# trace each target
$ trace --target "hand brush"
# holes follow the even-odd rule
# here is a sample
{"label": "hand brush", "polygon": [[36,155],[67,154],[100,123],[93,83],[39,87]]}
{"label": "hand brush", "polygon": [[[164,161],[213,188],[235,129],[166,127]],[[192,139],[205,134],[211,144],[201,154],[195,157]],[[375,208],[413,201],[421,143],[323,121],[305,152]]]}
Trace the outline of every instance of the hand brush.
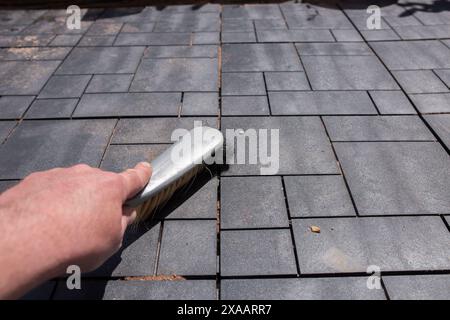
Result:
{"label": "hand brush", "polygon": [[223,145],[223,134],[218,130],[213,128],[201,126],[198,126],[193,129],[181,137],[180,139],[151,162],[152,168],[152,176],[148,184],[135,196],[127,201],[125,205],[129,207],[136,207],[137,215],[136,222],[142,221],[152,217],[159,207],[162,207],[172,196],[175,192],[193,180],[199,171],[205,168],[204,162],[209,164],[217,152]]}

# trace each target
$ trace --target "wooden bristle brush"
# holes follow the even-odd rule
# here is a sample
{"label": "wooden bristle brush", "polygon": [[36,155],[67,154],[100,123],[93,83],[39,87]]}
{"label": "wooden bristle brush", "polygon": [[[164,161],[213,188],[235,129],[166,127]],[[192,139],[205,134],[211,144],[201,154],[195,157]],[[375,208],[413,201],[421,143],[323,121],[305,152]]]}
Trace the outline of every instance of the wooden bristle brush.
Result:
{"label": "wooden bristle brush", "polygon": [[217,151],[223,147],[223,134],[218,130],[210,127],[198,126],[182,136],[179,140],[151,162],[152,168],[152,176],[148,184],[134,197],[128,200],[125,205],[129,207],[135,207],[137,212],[136,223],[151,218],[160,206],[161,207],[173,196],[176,191],[180,189],[194,179],[197,174],[205,167],[205,163],[210,163]]}

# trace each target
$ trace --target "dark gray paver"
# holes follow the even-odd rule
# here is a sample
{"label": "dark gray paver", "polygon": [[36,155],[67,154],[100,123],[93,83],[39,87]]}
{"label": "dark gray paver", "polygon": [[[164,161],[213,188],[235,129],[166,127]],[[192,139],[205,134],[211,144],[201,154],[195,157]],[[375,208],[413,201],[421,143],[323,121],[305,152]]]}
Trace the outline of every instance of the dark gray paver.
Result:
{"label": "dark gray paver", "polygon": [[56,286],[56,282],[54,281],[48,281],[43,284],[42,284],[35,288],[30,291],[22,297],[21,296],[20,300],[50,300],[51,297],[54,290]]}
{"label": "dark gray paver", "polygon": [[394,70],[415,70],[422,69],[445,68],[450,68],[450,49],[446,47],[438,41],[391,41],[387,42],[377,42],[371,43],[371,46],[380,57],[389,69]]}
{"label": "dark gray paver", "polygon": [[140,45],[138,46],[147,45],[189,45],[192,37],[191,33],[120,33],[117,37],[115,44],[117,46],[125,46]]}
{"label": "dark gray paver", "polygon": [[441,80],[450,88],[450,69],[437,69],[439,70],[434,70],[434,71]]}
{"label": "dark gray paver", "polygon": [[192,34],[192,43],[193,45],[208,44],[219,44],[220,42],[220,33],[218,32],[197,32]]}
{"label": "dark gray paver", "polygon": [[221,231],[220,235],[221,239],[220,245],[221,247],[220,255],[221,263],[221,276],[228,276],[263,275],[272,275],[293,274],[297,273],[294,253],[291,236],[288,229],[257,230]]}
{"label": "dark gray paver", "polygon": [[200,58],[196,59],[174,58],[169,59],[143,59],[136,73],[130,89],[132,91],[218,91],[218,63],[217,59],[210,59]]}
{"label": "dark gray paver", "polygon": [[221,95],[265,95],[266,93],[263,74],[254,72],[252,73],[222,73],[222,88]]}
{"label": "dark gray paver", "polygon": [[253,32],[254,28],[253,21],[249,20],[237,19],[223,19],[222,24],[222,32]]}
{"label": "dark gray paver", "polygon": [[332,42],[335,40],[329,30],[321,29],[310,29],[306,30],[257,30],[257,37],[260,42]]}
{"label": "dark gray paver", "polygon": [[364,43],[301,43],[295,44],[301,56],[311,55],[315,56],[320,55],[334,55],[338,56],[343,55],[373,55],[371,49]]}
{"label": "dark gray paver", "polygon": [[279,8],[277,4],[247,4],[243,6],[239,5],[223,5],[222,15],[224,19],[232,18],[235,19],[249,19],[253,20],[258,19],[284,19]]}
{"label": "dark gray paver", "polygon": [[289,225],[284,196],[282,183],[280,177],[223,177],[221,180],[221,228],[227,229],[230,228],[253,228],[276,227],[288,227]]}
{"label": "dark gray paver", "polygon": [[286,30],[287,28],[286,24],[284,20],[285,19],[260,19],[254,21],[255,29],[258,30],[273,30],[282,29]]}
{"label": "dark gray paver", "polygon": [[146,49],[144,53],[144,58],[216,58],[218,51],[218,46],[214,45],[194,45],[192,46],[151,46]]}
{"label": "dark gray paver", "polygon": [[362,30],[361,33],[365,40],[368,41],[377,41],[400,40],[400,38],[397,34],[397,33],[392,30],[388,29],[383,29],[379,30]]}
{"label": "dark gray paver", "polygon": [[407,40],[434,39],[445,38],[450,37],[450,25],[428,26],[419,25],[417,26],[402,26],[394,27],[396,33],[400,35],[402,39]]}
{"label": "dark gray paver", "polygon": [[17,179],[22,178],[32,172],[60,166],[69,166],[81,163],[86,163],[92,166],[98,166],[115,124],[115,120],[61,120],[57,121],[26,121],[20,124],[7,141],[0,149],[0,179]]}
{"label": "dark gray paver", "polygon": [[436,275],[388,276],[383,277],[383,282],[389,295],[390,299],[395,300],[450,300],[450,276],[447,274],[437,275]]}
{"label": "dark gray paver", "polygon": [[426,25],[438,25],[447,24],[448,26],[450,19],[450,12],[449,12],[445,9],[446,5],[445,3],[441,5],[439,2],[436,7],[437,10],[423,11],[418,11],[415,15],[420,21]]}
{"label": "dark gray paver", "polygon": [[39,99],[34,101],[30,108],[27,112],[25,116],[26,119],[31,119],[54,118],[70,118],[78,102],[78,99]]}
{"label": "dark gray paver", "polygon": [[50,46],[66,46],[71,47],[76,45],[80,39],[81,39],[82,35],[66,35],[62,34],[64,35],[58,35],[53,39],[49,45]]}
{"label": "dark gray paver", "polygon": [[54,35],[46,34],[39,35],[0,35],[0,47],[34,47],[47,46],[54,37]]}
{"label": "dark gray paver", "polygon": [[0,95],[33,95],[38,94],[47,81],[58,66],[61,61],[0,61]]}
{"label": "dark gray paver", "polygon": [[334,216],[354,216],[355,212],[349,195],[342,176],[288,176],[284,178],[288,202],[291,216],[294,217]]}
{"label": "dark gray paver", "polygon": [[437,113],[450,112],[450,93],[437,93],[435,94],[413,94],[409,95],[409,96],[414,104],[421,113]]}
{"label": "dark gray paver", "polygon": [[376,57],[370,56],[304,56],[302,59],[313,90],[381,90],[398,89],[398,86],[388,72]]}
{"label": "dark gray paver", "polygon": [[407,93],[431,93],[448,92],[448,87],[430,70],[417,70],[412,71],[397,71],[393,72],[394,77],[396,78],[400,85],[405,91]]}
{"label": "dark gray paver", "polygon": [[84,94],[75,111],[74,116],[81,117],[117,116],[138,116],[151,115],[149,116],[161,115],[176,116],[178,113],[178,109],[181,103],[181,93],[113,93],[109,94]]}
{"label": "dark gray paver", "polygon": [[148,32],[152,32],[154,28],[155,23],[154,22],[142,23],[133,23],[129,22],[131,23],[125,23],[121,31],[123,33],[135,33]]}
{"label": "dark gray paver", "polygon": [[352,29],[353,27],[351,23],[341,11],[336,10],[332,13],[328,13],[322,12],[322,14],[318,12],[308,12],[293,10],[285,10],[284,15],[286,19],[287,24],[290,29],[304,29],[299,31],[309,32],[313,29]]}
{"label": "dark gray paver", "polygon": [[117,125],[112,139],[112,143],[118,143],[122,144],[133,143],[172,143],[171,136],[174,130],[179,129],[185,129],[190,130],[194,127],[195,121],[201,121],[204,126],[216,127],[216,119],[212,117],[208,118],[169,118],[121,119]]}
{"label": "dark gray paver", "polygon": [[122,74],[118,75],[94,75],[92,79],[89,84],[88,88],[86,90],[87,93],[96,93],[119,92],[127,92],[133,78],[134,74]]}
{"label": "dark gray paver", "polygon": [[197,14],[194,12],[188,14],[184,13],[178,14],[172,14],[166,19],[162,19],[157,22],[154,29],[155,32],[212,32],[220,30],[220,18],[219,13],[207,13]]}
{"label": "dark gray paver", "polygon": [[180,221],[171,220],[164,222],[163,234],[162,237],[158,268],[158,274],[198,275],[216,275],[216,264],[217,260],[216,249],[217,238],[216,233],[216,222],[201,220],[197,221],[193,220],[189,221],[188,220]]}
{"label": "dark gray paver", "polygon": [[85,74],[108,73],[134,73],[137,67],[144,50],[144,47],[78,47],[73,49],[69,55],[57,71],[56,74]]}
{"label": "dark gray paver", "polygon": [[91,78],[91,75],[69,75],[67,76],[55,76],[51,77],[37,98],[76,98],[81,97]]}
{"label": "dark gray paver", "polygon": [[102,20],[98,20],[98,21],[92,24],[89,29],[86,33],[87,35],[106,36],[108,35],[113,36],[117,35],[121,29],[123,25],[123,23],[117,22],[119,23],[102,22]]}
{"label": "dark gray paver", "polygon": [[[271,155],[271,143],[275,146],[277,142],[270,142],[269,138],[272,134],[271,129],[279,129],[279,169],[278,174],[327,174],[338,173],[336,163],[328,138],[325,133],[323,125],[318,117],[256,117],[252,118],[248,117],[223,117],[221,124],[224,131],[227,148],[227,163],[234,158],[235,162],[237,158],[232,156],[233,151],[230,147],[231,143],[226,136],[226,129],[243,129],[245,133],[250,128],[257,130],[262,129],[267,129],[268,149],[268,155]],[[260,161],[256,164],[250,164],[250,161],[246,161],[246,164],[231,164],[229,170],[222,173],[223,175],[274,174],[272,171],[277,169],[277,160],[274,153],[271,159]],[[248,156],[248,142],[245,147],[245,151],[241,150],[238,152],[245,152]],[[238,140],[234,138],[235,142],[234,146],[236,151],[238,144]],[[261,168],[271,169],[264,173]],[[258,149],[260,152],[264,151],[263,147]]]}
{"label": "dark gray paver", "polygon": [[9,134],[16,124],[16,122],[14,121],[0,121],[0,144],[7,138]]}
{"label": "dark gray paver", "polygon": [[182,110],[181,114],[184,116],[199,115],[206,115],[217,116],[219,109],[219,100],[218,93],[215,92],[211,93],[186,92],[188,93],[184,93]]}
{"label": "dark gray paver", "polygon": [[0,119],[17,119],[21,118],[24,113],[28,108],[32,102],[35,96],[2,96],[0,99]]}
{"label": "dark gray paver", "polygon": [[222,47],[222,57],[223,71],[225,72],[242,71],[301,71],[302,67],[300,61],[293,44],[278,44],[273,43],[269,44],[224,44]]}
{"label": "dark gray paver", "polygon": [[64,47],[38,47],[34,48],[4,48],[0,49],[0,60],[55,60],[62,60],[66,57],[70,50],[70,48]]}
{"label": "dark gray paver", "polygon": [[[299,220],[293,220],[293,227],[301,273],[307,274],[328,273],[366,272],[370,265],[379,266],[382,272],[394,271],[439,270],[450,269],[450,258],[446,253],[450,244],[450,235],[440,217],[422,217],[389,217],[367,218],[330,218]],[[320,227],[321,233],[314,233],[309,230],[312,225]]]}
{"label": "dark gray paver", "polygon": [[222,115],[226,116],[235,115],[246,115],[250,116],[255,115],[270,115],[268,101],[266,96],[223,96],[222,99]]}
{"label": "dark gray paver", "polygon": [[138,163],[142,161],[146,161],[150,162],[167,149],[169,145],[160,144],[152,145],[110,145],[107,150],[104,156],[101,166],[102,169],[115,172],[120,172],[133,167]]}
{"label": "dark gray paver", "polygon": [[370,95],[372,98],[378,109],[381,114],[415,114],[417,113],[412,105],[408,99],[403,92],[399,91],[370,91]]}
{"label": "dark gray paver", "polygon": [[367,93],[365,92],[351,92],[337,91],[319,92],[269,92],[269,97],[272,113],[275,115],[326,115],[337,114],[341,115],[346,114],[376,114],[377,112]]}
{"label": "dark gray paver", "polygon": [[427,128],[418,116],[383,116],[379,117],[367,116],[349,116],[345,117],[324,117],[324,121],[330,137],[332,141],[373,141],[406,140],[435,140],[434,136]]}
{"label": "dark gray paver", "polygon": [[332,34],[333,34],[337,41],[348,42],[362,42],[363,40],[361,36],[357,30],[353,29],[333,29],[335,30],[331,30]]}
{"label": "dark gray paver", "polygon": [[94,271],[83,275],[86,277],[107,277],[116,276],[120,277],[131,276],[145,276],[154,274],[160,230],[160,223],[153,227],[149,224],[140,222],[142,223],[130,226],[125,233],[122,244],[122,247],[101,266]]}
{"label": "dark gray paver", "polygon": [[77,299],[84,300],[88,299],[93,300],[101,299],[106,300],[121,300],[125,299],[129,300],[134,299],[141,300],[145,299],[152,300],[203,300],[216,299],[216,284],[214,280],[196,280],[174,281],[159,281],[117,280],[103,281],[95,280],[84,280],[81,290],[68,290],[64,281],[59,282],[55,295],[55,299],[72,300]]}
{"label": "dark gray paver", "polygon": [[427,122],[448,148],[450,149],[450,114],[439,114],[437,115],[425,115],[424,117]]}
{"label": "dark gray paver", "polygon": [[304,72],[266,72],[265,75],[267,90],[280,91],[310,90],[310,87],[308,81]]}
{"label": "dark gray paver", "polygon": [[235,280],[233,279],[221,281],[221,299],[228,300],[360,300],[383,300],[385,297],[383,290],[369,290],[367,287],[367,277],[346,277],[344,278],[313,278],[291,279],[243,279]]}
{"label": "dark gray paver", "polygon": [[91,36],[85,35],[79,43],[78,46],[85,47],[108,47],[113,45],[115,38],[115,36]]}
{"label": "dark gray paver", "polygon": [[252,31],[250,32],[222,32],[221,36],[222,42],[223,43],[255,43],[256,41],[256,37],[255,33]]}
{"label": "dark gray paver", "polygon": [[444,150],[438,143],[430,142],[369,142],[365,143],[338,143],[334,145],[336,151],[360,215],[421,214],[440,213],[444,214],[450,212],[450,199],[447,195],[450,191],[450,160]]}

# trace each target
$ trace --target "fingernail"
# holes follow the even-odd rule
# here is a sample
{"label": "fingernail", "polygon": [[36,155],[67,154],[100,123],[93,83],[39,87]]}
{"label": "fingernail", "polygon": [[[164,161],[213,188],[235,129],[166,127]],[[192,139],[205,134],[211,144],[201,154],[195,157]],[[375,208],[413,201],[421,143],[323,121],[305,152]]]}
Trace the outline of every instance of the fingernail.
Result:
{"label": "fingernail", "polygon": [[146,162],[140,162],[140,164],[146,166],[150,168],[151,167],[150,163]]}

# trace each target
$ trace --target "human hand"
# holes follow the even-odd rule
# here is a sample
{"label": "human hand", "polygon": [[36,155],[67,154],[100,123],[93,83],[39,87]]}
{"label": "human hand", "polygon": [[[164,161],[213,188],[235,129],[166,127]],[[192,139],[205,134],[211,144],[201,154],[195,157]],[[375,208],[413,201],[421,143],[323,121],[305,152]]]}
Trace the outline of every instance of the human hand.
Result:
{"label": "human hand", "polygon": [[[83,273],[96,269],[110,256],[120,248],[124,232],[129,224],[134,220],[136,213],[133,209],[123,207],[124,202],[134,195],[146,185],[151,175],[151,166],[147,163],[140,163],[133,169],[129,169],[119,174],[100,170],[82,164],[69,168],[59,168],[31,174],[16,186],[0,195],[0,269],[0,295],[7,290],[8,284],[7,276],[17,282],[17,277],[23,277],[34,285],[42,281],[64,273],[68,265],[77,264]],[[23,282],[18,291],[22,293],[27,284]]]}

